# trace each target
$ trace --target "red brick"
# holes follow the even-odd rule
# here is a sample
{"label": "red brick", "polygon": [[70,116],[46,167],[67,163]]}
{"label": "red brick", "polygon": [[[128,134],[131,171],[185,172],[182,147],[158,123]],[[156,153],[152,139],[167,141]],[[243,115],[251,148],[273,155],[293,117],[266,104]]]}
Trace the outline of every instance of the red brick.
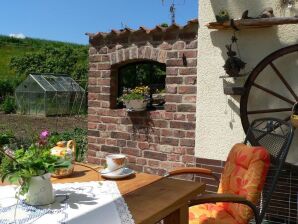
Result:
{"label": "red brick", "polygon": [[195,129],[195,125],[194,123],[186,122],[174,121],[170,121],[170,127],[173,128],[181,129],[186,130],[193,130]]}
{"label": "red brick", "polygon": [[[88,136],[88,143],[96,143],[96,139],[97,138],[93,137]],[[88,154],[90,154],[91,149],[90,151],[89,149]]]}
{"label": "red brick", "polygon": [[137,158],[134,156],[127,155],[128,163],[133,164],[131,163],[136,164]]}
{"label": "red brick", "polygon": [[171,145],[174,146],[178,146],[179,142],[179,140],[175,138],[173,138],[161,137],[161,144]]}
{"label": "red brick", "polygon": [[180,139],[180,145],[183,146],[194,147],[195,145],[195,140],[193,139]]}
{"label": "red brick", "polygon": [[179,51],[179,58],[183,57],[183,55],[187,58],[197,58],[197,51],[195,50],[188,50],[186,51]]}
{"label": "red brick", "polygon": [[168,160],[171,161],[175,161],[179,162],[180,160],[180,155],[174,154],[169,154],[168,156]]}
{"label": "red brick", "polygon": [[165,110],[168,112],[173,112],[177,111],[177,105],[175,104],[166,103],[165,106]]}
{"label": "red brick", "polygon": [[171,95],[169,94],[165,96],[165,98],[166,102],[170,102],[181,103],[182,101],[182,95],[176,95],[178,94],[173,95],[175,94]]}
{"label": "red brick", "polygon": [[156,160],[148,160],[148,165],[151,167],[159,167],[160,163],[160,161]]}
{"label": "red brick", "polygon": [[97,69],[100,70],[109,70],[111,67],[110,63],[98,63],[97,65]]}
{"label": "red brick", "polygon": [[175,50],[183,50],[184,49],[186,44],[185,43],[184,41],[178,41],[173,45],[172,49]]}
{"label": "red brick", "polygon": [[172,46],[172,45],[166,42],[163,42],[160,46],[159,44],[159,48],[163,50],[171,50]]}
{"label": "red brick", "polygon": [[107,124],[106,126],[108,131],[116,131],[117,127],[117,125],[113,124]]}
{"label": "red brick", "polygon": [[197,87],[195,86],[178,86],[178,93],[181,94],[195,94],[197,90]]}
{"label": "red brick", "polygon": [[99,137],[100,136],[99,131],[89,130],[88,131],[88,136]]}
{"label": "red brick", "polygon": [[168,59],[166,62],[166,66],[171,67],[180,67],[184,66],[183,64],[183,60],[181,59]]}
{"label": "red brick", "polygon": [[100,103],[102,102],[89,100],[88,102],[88,106],[91,107],[101,107],[102,104]]}
{"label": "red brick", "polygon": [[120,139],[128,140],[130,139],[130,135],[129,133],[121,132],[111,132],[111,138]]}
{"label": "red brick", "polygon": [[124,154],[136,156],[138,157],[141,156],[141,151],[140,149],[130,148],[122,148],[121,152]]}
{"label": "red brick", "polygon": [[113,123],[118,124],[119,123],[119,119],[118,118],[110,117],[101,117],[101,121],[104,123]]}
{"label": "red brick", "polygon": [[194,156],[188,155],[183,155],[182,158],[182,162],[187,163],[194,163],[195,161],[195,160]]}
{"label": "red brick", "polygon": [[197,66],[197,59],[187,59],[187,65],[188,67],[192,67],[196,68]]}
{"label": "red brick", "polygon": [[110,153],[120,153],[120,151],[119,147],[113,146],[102,145],[101,147],[101,151],[107,152]]}
{"label": "red brick", "polygon": [[184,83],[187,85],[195,85],[197,82],[197,77],[195,76],[185,76],[184,79]]}
{"label": "red brick", "polygon": [[[182,121],[186,120],[186,115],[184,114],[175,114],[174,116],[174,120],[178,120]],[[178,109],[179,111],[179,107],[178,105]]]}
{"label": "red brick", "polygon": [[141,165],[146,165],[147,164],[147,160],[143,158],[136,158],[136,164]]}
{"label": "red brick", "polygon": [[197,74],[197,68],[179,68],[179,75],[191,75],[193,76]]}
{"label": "red brick", "polygon": [[90,130],[95,129],[97,128],[97,124],[95,123],[88,122],[88,130],[92,129]]}
{"label": "red brick", "polygon": [[177,111],[180,112],[195,112],[196,110],[196,105],[194,104],[190,105],[192,104],[180,104],[179,106],[178,104]]}
{"label": "red brick", "polygon": [[164,115],[164,119],[169,120],[173,120],[174,116],[174,113],[170,112],[165,112]]}
{"label": "red brick", "polygon": [[137,146],[137,142],[133,141],[127,141],[127,147],[134,148],[138,147]]}
{"label": "red brick", "polygon": [[162,129],[161,132],[161,136],[172,136],[173,134],[173,130],[169,129]]}
{"label": "red brick", "polygon": [[156,127],[163,128],[167,128],[168,126],[168,121],[162,120],[153,120],[153,125]]}
{"label": "red brick", "polygon": [[166,84],[182,84],[183,82],[183,78],[181,77],[173,77],[169,76],[171,77],[166,77]]}
{"label": "red brick", "polygon": [[128,164],[128,167],[133,170],[139,172],[144,172],[143,168],[144,167],[139,165],[133,164]]}
{"label": "red brick", "polygon": [[178,74],[178,68],[168,67],[166,69],[166,74],[167,78],[169,76],[177,76]]}
{"label": "red brick", "polygon": [[139,142],[138,144],[138,148],[142,149],[140,150],[149,149],[149,143],[147,142]]}
{"label": "red brick", "polygon": [[177,138],[184,138],[186,136],[185,131],[179,130],[174,130],[173,132],[173,136]]}
{"label": "red brick", "polygon": [[144,151],[144,156],[145,158],[154,159],[158,160],[163,161],[167,160],[167,155],[165,153],[161,153],[152,151]]}
{"label": "red brick", "polygon": [[95,78],[89,77],[88,82],[89,85],[96,85],[97,83],[97,79]]}
{"label": "red brick", "polygon": [[193,138],[194,140],[195,136],[195,132],[193,131],[188,132],[186,134],[186,138]]}
{"label": "red brick", "polygon": [[197,40],[194,40],[192,41],[186,45],[186,49],[197,49]]}
{"label": "red brick", "polygon": [[167,58],[178,58],[178,52],[176,51],[171,51],[167,52]]}
{"label": "red brick", "polygon": [[99,79],[97,79],[97,85],[102,86],[109,86],[111,82],[112,81],[108,78],[105,79],[101,78]]}
{"label": "red brick", "polygon": [[166,92],[172,94],[176,94],[177,92],[177,86],[175,85],[176,86],[170,85],[169,84],[166,88]]}
{"label": "red brick", "polygon": [[194,95],[185,95],[187,96],[183,96],[183,101],[182,99],[183,103],[196,103],[196,96]]}
{"label": "red brick", "polygon": [[115,139],[106,139],[106,144],[109,145],[113,146],[117,146],[117,140]]}
{"label": "red brick", "polygon": [[99,151],[101,147],[100,146],[96,144],[88,143],[88,149],[91,150],[95,151]]}
{"label": "red brick", "polygon": [[117,142],[117,146],[121,147],[125,147],[126,145],[126,141],[124,140],[118,139]]}
{"label": "red brick", "polygon": [[111,88],[107,86],[102,86],[101,91],[103,93],[110,93],[111,92]]}

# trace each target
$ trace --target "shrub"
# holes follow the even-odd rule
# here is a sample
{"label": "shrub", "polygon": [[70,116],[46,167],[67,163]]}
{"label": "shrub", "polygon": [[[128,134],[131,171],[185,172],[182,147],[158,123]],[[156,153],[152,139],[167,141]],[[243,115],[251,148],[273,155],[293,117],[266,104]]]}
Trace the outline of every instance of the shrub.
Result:
{"label": "shrub", "polygon": [[13,96],[7,96],[4,100],[1,106],[1,109],[7,114],[11,113],[15,113],[16,109],[16,107],[15,100]]}

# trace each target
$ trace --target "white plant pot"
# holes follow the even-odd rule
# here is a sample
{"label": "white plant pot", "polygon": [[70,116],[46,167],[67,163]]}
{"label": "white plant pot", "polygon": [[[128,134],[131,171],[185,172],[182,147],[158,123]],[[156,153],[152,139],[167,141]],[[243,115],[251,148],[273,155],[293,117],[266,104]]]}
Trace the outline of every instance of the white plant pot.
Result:
{"label": "white plant pot", "polygon": [[147,102],[147,100],[124,100],[124,103],[128,111],[142,111],[146,110]]}
{"label": "white plant pot", "polygon": [[43,174],[45,175],[31,177],[30,183],[29,184],[29,188],[28,192],[25,197],[25,201],[27,204],[35,206],[40,205],[47,205],[53,203],[55,199],[55,196],[52,184],[50,179],[51,175],[50,173]]}

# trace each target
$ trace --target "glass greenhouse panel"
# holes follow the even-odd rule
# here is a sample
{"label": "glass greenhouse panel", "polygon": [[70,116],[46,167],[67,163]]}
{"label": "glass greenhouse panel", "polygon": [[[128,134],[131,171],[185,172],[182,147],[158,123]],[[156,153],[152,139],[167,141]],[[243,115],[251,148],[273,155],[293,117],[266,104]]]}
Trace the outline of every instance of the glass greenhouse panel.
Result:
{"label": "glass greenhouse panel", "polygon": [[82,109],[86,104],[85,103],[86,98],[84,89],[79,86],[71,77],[63,75],[56,76],[47,74],[48,75],[29,75],[17,88],[15,93],[16,99],[17,109],[19,113],[24,114],[49,116],[62,115],[74,115],[80,113]]}

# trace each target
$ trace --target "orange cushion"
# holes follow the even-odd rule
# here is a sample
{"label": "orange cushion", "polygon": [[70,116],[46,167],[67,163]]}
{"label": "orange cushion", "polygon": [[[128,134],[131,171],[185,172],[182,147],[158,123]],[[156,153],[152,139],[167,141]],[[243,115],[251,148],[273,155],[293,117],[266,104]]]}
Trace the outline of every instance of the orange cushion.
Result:
{"label": "orange cushion", "polygon": [[217,206],[214,204],[201,204],[203,205],[198,205],[190,207],[189,210],[189,224],[238,224],[234,218],[222,207],[221,206]]}
{"label": "orange cushion", "polygon": [[[226,193],[239,195],[244,197],[255,204],[257,204],[264,184],[270,163],[270,156],[266,149],[262,147],[251,147],[240,143],[233,146],[232,150],[230,152],[226,162],[218,191],[218,193]],[[238,223],[247,223],[253,216],[252,210],[248,207],[244,205],[233,203],[217,203],[217,205],[221,206],[230,214],[231,214]]]}

